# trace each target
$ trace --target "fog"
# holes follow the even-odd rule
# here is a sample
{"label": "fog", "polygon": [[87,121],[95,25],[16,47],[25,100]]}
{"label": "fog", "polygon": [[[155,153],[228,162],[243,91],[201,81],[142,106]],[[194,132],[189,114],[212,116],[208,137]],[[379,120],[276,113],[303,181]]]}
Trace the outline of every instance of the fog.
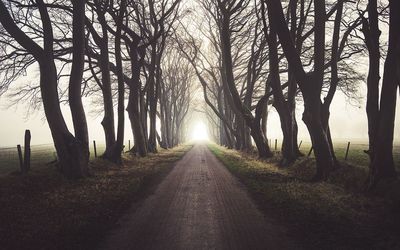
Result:
{"label": "fog", "polygon": [[[0,130],[0,147],[11,147],[23,143],[25,129],[30,129],[32,134],[32,145],[52,143],[50,131],[44,117],[43,112],[39,111],[33,112],[27,116],[26,113],[26,106],[22,103],[17,106],[7,108],[8,101],[6,96],[2,96],[0,100],[1,105],[0,114],[1,129]],[[367,141],[367,120],[365,112],[365,98],[362,98],[359,103],[353,101],[349,102],[339,91],[333,101],[331,109],[331,116],[330,121],[332,136],[335,141]],[[91,102],[87,98],[85,108],[89,130],[90,141],[95,140],[100,143],[104,142],[104,136],[101,124],[102,115],[94,116]],[[280,125],[279,118],[273,107],[270,107],[268,121],[268,138],[273,139],[281,139],[282,135]],[[208,137],[201,126],[206,126],[207,121],[203,121],[204,117],[196,116],[192,123],[188,124],[187,138],[191,139],[197,136]],[[304,124],[301,120],[302,104],[298,102],[297,107],[297,116],[299,128],[299,140],[310,141],[307,130]],[[400,106],[397,102],[395,132],[395,139],[396,143],[400,143]],[[68,106],[62,105],[64,114],[68,124],[69,128],[73,131],[70,113]],[[132,134],[130,127],[129,120],[126,118],[125,131],[125,141],[132,140]],[[194,134],[200,129],[201,136]],[[365,86],[360,86],[361,91],[365,91]]]}

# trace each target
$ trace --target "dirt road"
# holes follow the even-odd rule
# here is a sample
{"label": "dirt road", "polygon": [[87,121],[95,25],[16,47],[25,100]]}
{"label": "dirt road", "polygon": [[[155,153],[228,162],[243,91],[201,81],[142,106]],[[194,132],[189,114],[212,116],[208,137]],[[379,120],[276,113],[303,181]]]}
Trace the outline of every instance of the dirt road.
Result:
{"label": "dirt road", "polygon": [[293,249],[282,228],[271,218],[266,218],[258,209],[241,184],[214,156],[205,145],[196,145],[181,160],[177,162],[174,168],[156,189],[155,193],[151,195],[139,206],[135,206],[123,216],[115,229],[111,233],[104,243],[103,249],[289,249]]}

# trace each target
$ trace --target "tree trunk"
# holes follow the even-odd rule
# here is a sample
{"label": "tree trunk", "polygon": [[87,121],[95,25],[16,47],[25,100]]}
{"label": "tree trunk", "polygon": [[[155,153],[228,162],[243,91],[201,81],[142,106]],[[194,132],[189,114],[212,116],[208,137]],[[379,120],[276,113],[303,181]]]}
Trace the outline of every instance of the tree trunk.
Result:
{"label": "tree trunk", "polygon": [[362,31],[364,35],[366,44],[369,54],[369,67],[367,81],[367,97],[366,110],[368,121],[368,129],[369,145],[368,154],[370,158],[370,162],[374,161],[373,160],[374,152],[374,135],[376,134],[379,109],[379,93],[380,71],[380,53],[379,38],[381,33],[379,29],[378,13],[377,8],[377,0],[369,0],[368,7],[368,19],[364,18],[362,20]]}
{"label": "tree trunk", "polygon": [[399,24],[400,22],[400,2],[394,0],[390,0],[389,3],[390,9],[389,32],[389,42],[388,51],[385,63],[384,70],[382,89],[381,93],[380,108],[378,115],[377,127],[374,139],[375,148],[368,179],[368,188],[371,189],[382,179],[395,178],[397,177],[393,159],[393,143],[397,90],[399,79],[396,72],[396,68],[399,62],[396,57],[396,48],[400,40]]}
{"label": "tree trunk", "polygon": [[130,121],[134,139],[134,149],[141,157],[147,156],[148,152],[147,145],[148,145],[144,130],[142,125],[141,118],[139,110],[139,99],[141,89],[140,86],[140,69],[137,44],[133,43],[130,47],[131,67],[132,77],[131,81],[129,85],[129,97],[127,109]]}
{"label": "tree trunk", "polygon": [[313,146],[317,165],[317,172],[314,178],[315,181],[326,179],[333,168],[333,159],[325,129],[321,120],[321,101],[320,97],[324,78],[325,52],[325,20],[326,16],[325,9],[325,1],[315,1],[315,18],[314,22],[315,26],[314,37],[314,73],[309,77],[305,72],[302,64],[301,59],[294,46],[286,23],[283,14],[281,2],[277,0],[265,1],[268,7],[270,22],[275,29],[280,39],[284,53],[290,66],[293,70],[303,96],[304,102],[304,108],[303,119],[308,129]]}
{"label": "tree trunk", "polygon": [[261,119],[264,112],[267,107],[267,102],[268,98],[265,94],[259,101],[256,106],[255,115],[253,122],[251,124],[251,134],[255,142],[258,152],[259,158],[264,159],[272,157],[273,155],[270,149],[266,135],[266,134],[263,133],[263,130],[261,126]]}
{"label": "tree trunk", "polygon": [[[0,21],[5,30],[23,47],[32,54],[39,64],[40,76],[40,89],[45,115],[48,122],[58,157],[60,169],[65,176],[72,178],[85,177],[88,173],[88,162],[89,156],[86,121],[81,104],[80,90],[82,76],[84,40],[84,26],[84,8],[85,2],[74,1],[73,20],[73,43],[77,45],[74,47],[73,66],[70,82],[73,107],[71,107],[76,132],[79,139],[75,138],[69,131],[67,127],[60,107],[57,83],[57,72],[54,60],[53,41],[53,34],[51,22],[47,9],[43,0],[37,0],[38,7],[44,31],[43,48],[38,45],[21,30],[14,22],[3,2],[0,0]],[[83,127],[78,127],[79,123]]]}
{"label": "tree trunk", "polygon": [[109,64],[108,36],[104,32],[103,37],[104,40],[100,50],[100,64],[102,79],[102,89],[103,99],[104,115],[101,124],[103,128],[105,137],[105,142],[106,146],[104,156],[107,159],[111,158],[112,153],[112,149],[114,146],[115,142],[114,111],[112,93],[111,88],[111,84]]}
{"label": "tree trunk", "polygon": [[295,161],[297,156],[294,150],[293,129],[291,122],[290,110],[289,109],[288,104],[285,100],[282,90],[279,72],[279,61],[278,57],[277,44],[276,33],[273,27],[270,27],[270,33],[268,37],[269,52],[270,74],[270,83],[272,88],[272,92],[274,97],[274,106],[279,114],[283,136],[282,151],[282,156],[283,158],[281,164],[283,165],[287,165]]}
{"label": "tree trunk", "polygon": [[332,155],[325,128],[321,120],[321,102],[318,96],[312,100],[305,100],[305,109],[303,115],[303,120],[306,125],[310,135],[317,166],[317,171],[314,179],[316,181],[328,179],[327,178],[330,172],[334,168],[334,163]]}
{"label": "tree trunk", "polygon": [[83,77],[85,40],[85,7],[86,1],[79,1],[75,0],[73,3],[73,55],[69,86],[69,101],[73,123],[77,147],[72,150],[74,156],[79,163],[77,166],[71,166],[69,170],[65,172],[68,176],[75,177],[80,177],[88,175],[89,148],[88,131],[85,113],[83,107],[81,95],[82,77]]}
{"label": "tree trunk", "polygon": [[156,65],[157,58],[156,43],[153,43],[151,47],[151,58],[149,70],[148,83],[148,89],[147,96],[149,103],[149,141],[148,150],[153,153],[157,152],[156,135],[156,114],[157,110],[156,84],[156,67],[159,65]]}
{"label": "tree trunk", "polygon": [[[250,128],[250,133],[254,141],[255,141],[260,158],[267,158],[273,156],[269,149],[268,144],[264,139],[261,127],[260,122],[254,122],[254,118],[251,113],[249,109],[246,109],[243,105],[238,92],[236,88],[233,71],[233,67],[231,49],[231,32],[229,28],[230,14],[228,10],[222,10],[223,17],[221,21],[220,28],[221,50],[222,57],[223,63],[223,74],[226,80],[224,83],[226,84],[230,94],[231,94],[233,103],[233,108],[237,109],[240,114],[241,118],[245,121],[246,125]],[[246,138],[241,138],[242,140],[246,140]]]}
{"label": "tree trunk", "polygon": [[122,33],[121,27],[123,22],[123,18],[126,10],[126,0],[121,0],[120,10],[117,22],[117,27],[115,39],[115,54],[116,66],[118,85],[118,120],[117,135],[117,139],[111,151],[109,159],[113,162],[118,164],[122,164],[122,159],[121,155],[123,151],[124,131],[125,125],[124,127],[125,117],[124,113],[125,111],[125,103],[124,105],[125,99],[125,85],[123,73],[123,68],[121,50],[121,31]]}

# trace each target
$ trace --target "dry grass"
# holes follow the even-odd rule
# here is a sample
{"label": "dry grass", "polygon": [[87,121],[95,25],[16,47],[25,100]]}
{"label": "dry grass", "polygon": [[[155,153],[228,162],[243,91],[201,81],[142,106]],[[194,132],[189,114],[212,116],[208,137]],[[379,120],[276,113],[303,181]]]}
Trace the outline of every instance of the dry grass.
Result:
{"label": "dry grass", "polygon": [[[299,160],[291,166],[286,168],[277,167],[276,158],[266,162],[258,161],[254,155],[247,155],[212,144],[210,148],[213,152],[228,168],[231,172],[238,176],[249,189],[262,209],[273,216],[279,217],[288,227],[293,235],[308,249],[389,249],[400,248],[400,187],[399,182],[387,183],[381,186],[375,194],[366,194],[362,192],[363,183],[366,177],[366,169],[347,165],[334,172],[327,182],[319,183],[311,183],[310,180],[315,170],[314,160],[305,158]],[[383,197],[382,193],[389,194]]]}
{"label": "dry grass", "polygon": [[153,154],[146,158],[138,158],[131,156],[125,156],[123,168],[100,159],[91,162],[92,177],[75,181],[71,181],[66,179],[54,170],[55,166],[48,166],[32,172],[26,176],[20,176],[16,174],[0,177],[0,249],[85,249],[92,248],[107,230],[114,224],[118,217],[133,201],[143,199],[172,167],[172,163],[181,158],[192,146],[188,145],[168,150],[162,150],[157,154]]}

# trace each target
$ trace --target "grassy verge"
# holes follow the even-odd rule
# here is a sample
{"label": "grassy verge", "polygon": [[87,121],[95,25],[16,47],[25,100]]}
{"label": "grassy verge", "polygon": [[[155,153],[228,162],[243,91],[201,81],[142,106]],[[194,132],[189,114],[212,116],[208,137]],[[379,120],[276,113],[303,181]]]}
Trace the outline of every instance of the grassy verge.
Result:
{"label": "grassy verge", "polygon": [[[254,197],[260,208],[270,216],[276,217],[286,225],[291,235],[301,242],[306,249],[400,249],[400,187],[398,182],[386,183],[374,194],[367,195],[361,192],[362,183],[365,179],[366,169],[347,165],[336,171],[327,182],[319,183],[313,183],[309,182],[315,170],[313,160],[305,158],[297,161],[293,166],[286,168],[281,168],[276,165],[274,159],[269,162],[258,161],[254,155],[247,155],[212,144],[208,147],[226,166],[232,173],[239,177]],[[383,193],[387,194],[385,196],[379,195]]]}
{"label": "grassy verge", "polygon": [[[356,165],[363,168],[367,168],[369,164],[369,156],[363,151],[368,149],[368,142],[359,142],[355,141],[350,144],[347,161],[349,164]],[[347,146],[347,142],[333,141],[336,158],[341,161],[345,161],[345,158]],[[400,145],[396,141],[393,146],[393,155],[394,161],[398,171],[400,171]],[[311,142],[303,142],[300,148],[301,152],[307,155],[311,147]],[[314,157],[312,153],[311,158]],[[278,146],[281,148],[281,145]]]}
{"label": "grassy verge", "polygon": [[26,176],[10,175],[0,177],[0,245],[2,249],[92,249],[105,232],[110,229],[124,210],[128,208],[131,203],[142,199],[155,188],[157,183],[172,169],[173,163],[182,157],[192,147],[187,145],[168,150],[162,150],[157,154],[153,154],[145,158],[140,158],[125,156],[124,167],[114,166],[107,162],[100,159],[91,162],[92,176],[88,178],[76,181],[69,181],[56,172],[52,166],[35,171]]}

